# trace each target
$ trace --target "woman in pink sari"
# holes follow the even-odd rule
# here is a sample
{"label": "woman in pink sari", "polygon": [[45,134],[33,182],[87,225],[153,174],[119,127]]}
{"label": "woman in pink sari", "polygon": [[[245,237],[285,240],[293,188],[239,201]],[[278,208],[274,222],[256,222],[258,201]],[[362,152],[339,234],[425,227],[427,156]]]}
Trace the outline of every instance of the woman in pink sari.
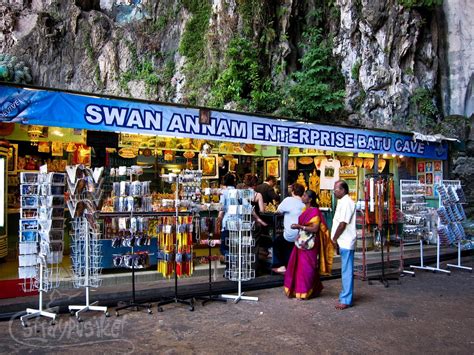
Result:
{"label": "woman in pink sari", "polygon": [[298,224],[294,224],[290,227],[314,234],[314,247],[310,249],[301,249],[297,247],[293,248],[285,275],[284,284],[285,294],[289,297],[295,297],[298,299],[308,299],[319,295],[323,288],[320,278],[320,273],[324,275],[330,275],[332,267],[333,256],[334,252],[333,245],[330,239],[330,233],[328,229],[324,218],[316,203],[317,196],[315,192],[311,190],[307,190],[302,197],[302,201],[306,206],[299,218]]}

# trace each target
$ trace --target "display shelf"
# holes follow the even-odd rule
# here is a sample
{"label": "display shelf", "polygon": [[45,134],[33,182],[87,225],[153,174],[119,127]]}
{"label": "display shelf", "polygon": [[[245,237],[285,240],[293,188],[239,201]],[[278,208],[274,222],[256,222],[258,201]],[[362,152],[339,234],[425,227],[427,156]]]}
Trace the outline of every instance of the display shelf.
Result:
{"label": "display shelf", "polygon": [[419,243],[420,241],[427,240],[430,232],[429,225],[429,212],[424,192],[426,186],[417,180],[400,180],[400,208],[403,215],[403,222],[404,220],[402,235],[404,245],[415,244]]}
{"label": "display shelf", "polygon": [[443,180],[441,185],[437,186],[439,198],[440,206],[437,211],[439,218],[438,231],[438,238],[443,245],[456,245],[457,247],[458,257],[457,264],[447,264],[447,268],[455,268],[472,272],[472,267],[463,266],[461,262],[461,242],[467,238],[462,223],[466,218],[466,216],[463,205],[466,201],[460,180]]}

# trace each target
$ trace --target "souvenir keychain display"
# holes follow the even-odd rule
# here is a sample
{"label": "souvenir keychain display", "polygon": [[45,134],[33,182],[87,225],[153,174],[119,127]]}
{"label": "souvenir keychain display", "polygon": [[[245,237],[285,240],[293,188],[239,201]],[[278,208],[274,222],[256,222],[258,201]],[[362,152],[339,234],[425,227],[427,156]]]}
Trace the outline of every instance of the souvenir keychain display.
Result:
{"label": "souvenir keychain display", "polygon": [[20,317],[22,325],[26,327],[26,320],[37,317],[44,316],[52,319],[53,325],[57,314],[43,308],[43,293],[59,286],[59,264],[62,260],[63,255],[64,219],[64,193],[65,175],[60,173],[47,173],[46,166],[42,166],[39,173],[21,172],[20,177],[21,183],[20,187],[21,193],[19,257],[19,277],[24,280],[23,285],[24,291],[39,290],[39,309],[26,308],[26,314]]}
{"label": "souvenir keychain display", "polygon": [[252,266],[255,262],[255,255],[252,250],[254,246],[254,240],[252,236],[252,208],[251,201],[253,201],[255,192],[251,189],[233,189],[229,191],[229,205],[226,212],[229,216],[226,227],[229,231],[229,235],[228,242],[229,252],[226,256],[226,261],[230,267],[225,271],[225,275],[229,280],[238,282],[238,290],[236,295],[222,295],[223,298],[232,299],[236,303],[241,300],[258,301],[258,297],[244,296],[241,285],[243,281],[248,281],[255,278],[255,271]]}
{"label": "souvenir keychain display", "polygon": [[[410,265],[410,268],[424,268],[423,253],[423,244],[429,242],[431,236],[430,227],[431,218],[432,214],[429,209],[425,198],[426,185],[417,180],[400,180],[400,207],[403,214],[403,226],[401,244],[401,253],[403,253],[403,247],[406,245],[419,243],[420,251],[420,266],[416,266]],[[403,270],[404,273],[414,275],[414,271]]]}
{"label": "souvenir keychain display", "polygon": [[138,246],[150,245],[151,241],[149,233],[149,217],[140,216],[140,213],[152,212],[152,201],[150,189],[150,181],[142,181],[134,180],[142,171],[138,169],[122,167],[118,169],[121,170],[131,179],[127,181],[113,182],[112,195],[114,210],[117,216],[112,218],[112,229],[115,233],[112,237],[112,247],[129,247],[130,251],[124,254],[118,254],[113,256],[113,266],[118,267],[127,268],[131,269],[132,293],[132,297],[130,301],[116,308],[116,316],[119,316],[119,311],[131,308],[137,310],[143,308],[147,309],[148,314],[152,314],[151,304],[147,303],[138,303],[136,300],[135,277],[135,270],[149,267],[149,255],[147,251],[135,251],[133,247]]}
{"label": "souvenir keychain display", "polygon": [[103,312],[108,317],[107,307],[97,305],[98,302],[90,303],[90,288],[96,288],[100,286],[101,282],[100,275],[102,270],[100,264],[101,258],[100,229],[96,217],[96,212],[100,210],[101,199],[102,195],[103,172],[103,168],[96,168],[92,169],[82,165],[77,165],[73,166],[66,166],[66,178],[69,197],[67,201],[67,205],[72,218],[71,239],[71,249],[72,269],[74,278],[73,283],[76,288],[84,287],[86,292],[86,300],[85,305],[70,305],[69,308],[70,313],[75,315],[78,321],[81,321],[80,314],[89,310]]}
{"label": "souvenir keychain display", "polygon": [[[210,213],[211,207],[209,203],[205,205],[208,209],[208,217],[201,218],[200,225],[198,229],[199,233],[198,243],[208,246],[208,255],[207,259],[208,267],[208,295],[197,298],[201,300],[203,306],[208,302],[226,302],[227,300],[223,298],[218,295],[213,295],[212,284],[212,267],[211,265],[213,260],[219,260],[218,257],[213,258],[212,253],[212,246],[220,245],[221,241],[220,239],[213,239],[214,231],[216,224],[217,217],[211,217]],[[207,239],[202,239],[203,235],[207,235]]]}
{"label": "souvenir keychain display", "polygon": [[158,271],[166,277],[170,277],[174,272],[175,289],[174,296],[170,298],[161,300],[157,306],[159,312],[163,311],[162,306],[173,303],[179,303],[188,305],[190,311],[194,311],[194,304],[192,299],[190,300],[183,299],[178,296],[178,277],[189,276],[192,274],[193,270],[192,250],[194,225],[192,215],[183,215],[183,213],[197,212],[200,208],[201,194],[201,187],[202,171],[189,170],[188,169],[181,171],[179,175],[173,174],[162,176],[171,183],[175,183],[175,212],[173,216],[162,217],[158,232]]}
{"label": "souvenir keychain display", "polygon": [[443,180],[441,185],[436,186],[439,197],[440,206],[437,210],[439,218],[439,222],[437,231],[439,240],[441,244],[446,245],[457,246],[458,256],[458,260],[457,264],[446,264],[450,268],[456,268],[471,271],[472,273],[472,267],[463,266],[461,263],[461,244],[463,240],[466,240],[466,235],[463,227],[462,222],[466,220],[466,215],[463,206],[466,202],[465,196],[461,184],[459,180]]}
{"label": "souvenir keychain display", "polygon": [[[388,280],[399,280],[397,276],[389,277],[385,276],[385,266],[386,262],[390,267],[390,252],[389,245],[390,229],[394,224],[396,236],[398,239],[398,233],[396,225],[397,218],[395,208],[396,203],[395,198],[393,177],[392,174],[367,174],[364,185],[365,189],[365,220],[368,225],[373,225],[374,233],[374,244],[379,245],[381,252],[381,275],[367,278],[370,285],[372,280],[376,280],[382,283],[386,287],[390,286]],[[403,265],[402,258],[399,265]],[[403,266],[399,266],[399,272]],[[387,236],[383,235],[386,230]],[[386,258],[384,254],[386,249]]]}

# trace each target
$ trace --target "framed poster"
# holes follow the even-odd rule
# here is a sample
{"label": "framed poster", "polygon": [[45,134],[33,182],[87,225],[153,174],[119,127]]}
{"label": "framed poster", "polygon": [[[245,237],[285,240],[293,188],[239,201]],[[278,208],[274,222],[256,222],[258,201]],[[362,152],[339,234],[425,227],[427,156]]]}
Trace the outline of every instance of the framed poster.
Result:
{"label": "framed poster", "polygon": [[264,180],[269,176],[273,176],[277,178],[281,177],[280,176],[280,158],[265,158],[264,161]]}
{"label": "framed poster", "polygon": [[289,157],[288,160],[288,169],[289,171],[293,171],[297,170],[297,166],[296,157]]}
{"label": "framed poster", "polygon": [[219,177],[218,166],[218,155],[216,154],[209,154],[206,156],[199,155],[198,164],[198,169],[203,171],[202,179],[216,179]]}
{"label": "framed poster", "polygon": [[429,161],[425,162],[425,171],[428,173],[432,173],[433,171],[433,163],[432,161]]}
{"label": "framed poster", "polygon": [[18,144],[10,144],[10,146],[8,152],[8,164],[7,162],[8,168],[8,175],[15,175],[17,174],[18,156]]}
{"label": "framed poster", "polygon": [[423,162],[418,162],[418,173],[424,173],[425,171],[425,163]]}

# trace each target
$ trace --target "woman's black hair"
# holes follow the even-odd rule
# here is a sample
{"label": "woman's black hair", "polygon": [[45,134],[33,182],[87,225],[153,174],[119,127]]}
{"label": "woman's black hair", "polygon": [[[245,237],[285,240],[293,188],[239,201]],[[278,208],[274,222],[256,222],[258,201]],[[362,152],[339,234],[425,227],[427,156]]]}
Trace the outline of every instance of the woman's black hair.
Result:
{"label": "woman's black hair", "polygon": [[305,191],[305,193],[311,200],[310,206],[311,205],[313,207],[319,207],[317,203],[317,200],[318,196],[313,190],[309,190],[309,189]]}
{"label": "woman's black hair", "polygon": [[223,178],[223,185],[226,186],[231,186],[235,187],[236,183],[236,179],[235,175],[231,173],[227,173]]}

